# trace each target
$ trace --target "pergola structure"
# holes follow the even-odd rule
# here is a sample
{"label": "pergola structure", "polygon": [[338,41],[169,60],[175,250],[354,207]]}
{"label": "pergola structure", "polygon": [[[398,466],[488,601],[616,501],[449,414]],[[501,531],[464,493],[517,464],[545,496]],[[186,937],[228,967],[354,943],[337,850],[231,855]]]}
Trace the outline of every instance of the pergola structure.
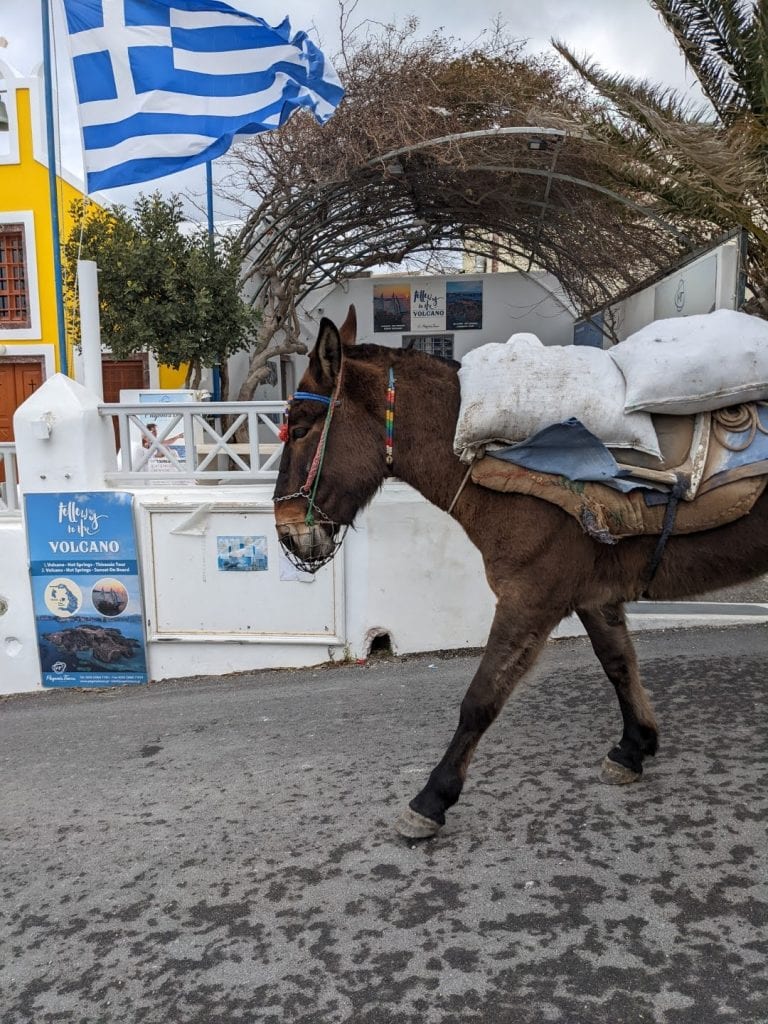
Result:
{"label": "pergola structure", "polygon": [[312,166],[298,167],[288,180],[276,178],[247,225],[244,240],[264,308],[282,309],[278,323],[309,290],[387,264],[398,264],[408,259],[434,270],[457,252],[484,257],[523,270],[544,269],[556,277],[581,316],[589,316],[620,296],[660,276],[714,241],[712,225],[683,228],[655,214],[650,197],[621,195],[612,184],[613,151],[577,127],[552,125],[548,124],[509,125],[442,135],[370,155],[357,152],[338,136],[325,139],[318,130]]}

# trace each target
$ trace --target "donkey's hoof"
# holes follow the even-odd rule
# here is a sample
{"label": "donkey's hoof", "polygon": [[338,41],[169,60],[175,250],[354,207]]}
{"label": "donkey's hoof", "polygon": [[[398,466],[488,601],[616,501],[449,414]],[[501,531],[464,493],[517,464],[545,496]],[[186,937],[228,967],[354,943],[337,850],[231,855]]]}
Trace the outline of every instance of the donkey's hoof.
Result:
{"label": "donkey's hoof", "polygon": [[441,826],[436,821],[422,815],[408,807],[400,816],[395,823],[395,827],[398,833],[406,838],[421,839],[429,838],[437,834]]}
{"label": "donkey's hoof", "polygon": [[638,781],[641,777],[641,773],[635,771],[617,762],[606,756],[602,763],[600,771],[600,778],[603,783],[614,785],[626,785]]}

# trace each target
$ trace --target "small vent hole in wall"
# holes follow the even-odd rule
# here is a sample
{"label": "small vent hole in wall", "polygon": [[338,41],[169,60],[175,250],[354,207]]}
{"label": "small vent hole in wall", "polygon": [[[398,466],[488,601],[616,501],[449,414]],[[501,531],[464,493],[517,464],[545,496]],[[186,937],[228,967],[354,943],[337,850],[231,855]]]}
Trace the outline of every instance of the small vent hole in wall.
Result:
{"label": "small vent hole in wall", "polygon": [[392,656],[393,652],[392,643],[390,634],[384,631],[379,631],[370,636],[368,651],[368,658]]}

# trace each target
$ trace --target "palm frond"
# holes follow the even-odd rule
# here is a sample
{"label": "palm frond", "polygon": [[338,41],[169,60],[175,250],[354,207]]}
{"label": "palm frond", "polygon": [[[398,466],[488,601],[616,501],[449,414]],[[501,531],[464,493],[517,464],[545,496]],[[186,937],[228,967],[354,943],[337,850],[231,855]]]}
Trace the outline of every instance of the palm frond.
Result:
{"label": "palm frond", "polygon": [[749,110],[756,116],[763,116],[768,106],[768,80],[765,69],[766,17],[764,0],[651,0],[652,5],[674,37],[684,56],[696,75],[705,94],[724,123],[729,123],[739,114]]}
{"label": "palm frond", "polygon": [[696,123],[711,120],[712,112],[708,107],[680,97],[679,93],[673,88],[660,86],[645,80],[619,74],[613,74],[602,69],[588,56],[579,57],[560,40],[552,39],[551,43],[555,49],[586,82],[616,109],[621,116],[635,119],[638,106],[651,110],[666,120],[671,119],[686,123]]}

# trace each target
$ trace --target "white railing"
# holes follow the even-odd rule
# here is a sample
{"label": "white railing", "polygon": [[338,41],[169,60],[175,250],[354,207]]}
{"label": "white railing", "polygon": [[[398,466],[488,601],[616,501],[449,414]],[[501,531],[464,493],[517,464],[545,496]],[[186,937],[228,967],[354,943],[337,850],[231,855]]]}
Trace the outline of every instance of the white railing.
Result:
{"label": "white railing", "polygon": [[0,443],[0,516],[15,516],[19,514],[18,477],[15,445],[11,443]]}
{"label": "white railing", "polygon": [[116,423],[119,451],[117,472],[106,475],[109,483],[145,484],[191,480],[203,483],[273,481],[276,477],[282,449],[278,433],[285,405],[282,401],[259,402],[156,402],[103,404],[99,407],[100,415]]}

